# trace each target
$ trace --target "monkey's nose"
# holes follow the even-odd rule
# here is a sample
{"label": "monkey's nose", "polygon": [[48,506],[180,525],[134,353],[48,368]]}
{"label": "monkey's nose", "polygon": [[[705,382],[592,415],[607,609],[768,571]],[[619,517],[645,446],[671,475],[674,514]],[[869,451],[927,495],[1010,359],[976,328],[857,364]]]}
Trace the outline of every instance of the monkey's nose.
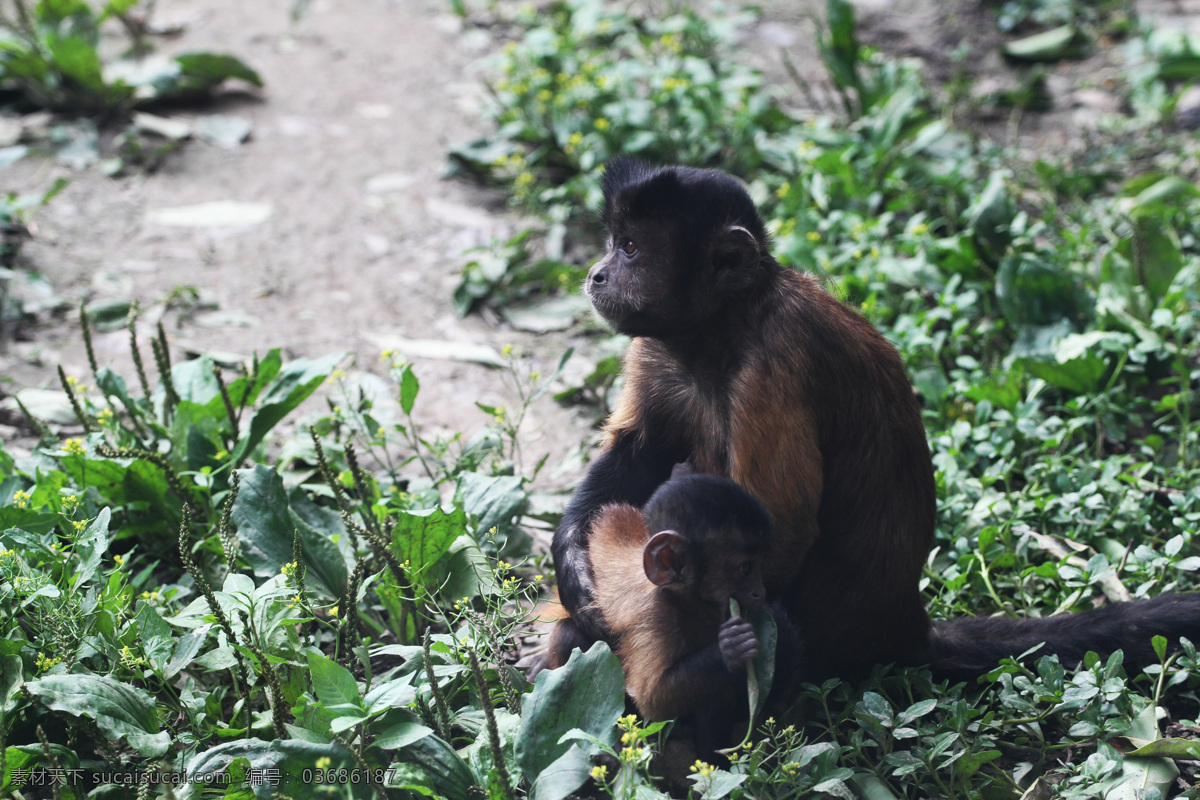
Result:
{"label": "monkey's nose", "polygon": [[598,264],[593,266],[589,272],[588,279],[589,283],[599,285],[606,283],[606,270],[602,264]]}

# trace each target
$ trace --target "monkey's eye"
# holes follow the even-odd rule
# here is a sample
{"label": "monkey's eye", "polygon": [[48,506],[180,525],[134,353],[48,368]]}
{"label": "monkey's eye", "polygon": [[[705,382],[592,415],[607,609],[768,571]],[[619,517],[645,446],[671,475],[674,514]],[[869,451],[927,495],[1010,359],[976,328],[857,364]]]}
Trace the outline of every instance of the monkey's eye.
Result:
{"label": "monkey's eye", "polygon": [[636,244],[631,240],[625,240],[620,246],[619,248],[626,256],[631,257],[635,255],[638,251]]}

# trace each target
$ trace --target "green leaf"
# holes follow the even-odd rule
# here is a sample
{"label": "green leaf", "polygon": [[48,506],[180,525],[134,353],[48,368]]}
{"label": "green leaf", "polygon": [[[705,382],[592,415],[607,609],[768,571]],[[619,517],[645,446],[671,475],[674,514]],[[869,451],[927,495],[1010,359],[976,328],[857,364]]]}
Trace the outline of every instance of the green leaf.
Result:
{"label": "green leaf", "polygon": [[1081,50],[1082,37],[1072,25],[1065,25],[1007,43],[1002,49],[1004,55],[1013,60],[1030,62],[1055,61],[1078,56]]}
{"label": "green leaf", "polygon": [[[516,746],[517,758],[525,775],[533,776],[531,796],[539,800],[561,800],[587,781],[590,760],[573,758],[559,763],[569,749],[580,747],[570,742],[558,742],[564,733],[576,728],[612,745],[617,741],[616,721],[624,711],[624,676],[618,661],[607,644],[601,642],[592,646],[587,653],[574,652],[564,667],[539,673],[532,693],[526,696],[522,708],[522,723]],[[556,768],[547,773],[547,786],[541,786],[541,776],[553,763]],[[567,766],[576,771],[568,773]]]}
{"label": "green leaf", "polygon": [[181,636],[177,642],[171,659],[163,671],[165,678],[169,679],[191,664],[202,648],[211,625],[205,624]]}
{"label": "green leaf", "polygon": [[463,534],[450,545],[450,556],[445,561],[444,575],[439,573],[435,575],[442,587],[442,596],[448,598],[470,598],[482,594],[490,595],[499,592],[499,584],[491,562],[471,536]]}
{"label": "green leaf", "polygon": [[111,512],[106,506],[88,525],[75,543],[75,551],[80,560],[78,568],[73,578],[73,588],[77,589],[82,585],[93,578],[112,539],[109,530]]}
{"label": "green leaf", "polygon": [[244,556],[259,577],[266,578],[279,574],[283,565],[293,560],[293,532],[299,532],[307,586],[327,598],[337,598],[344,595],[348,578],[347,565],[342,553],[321,528],[312,523],[320,521],[322,515],[310,513],[311,502],[297,497],[296,505],[304,512],[303,516],[293,510],[281,476],[270,468],[261,464],[238,472],[241,482],[239,492],[232,510],[232,518],[237,528],[238,537],[245,545]]}
{"label": "green leaf", "polygon": [[701,796],[701,800],[719,800],[729,795],[750,776],[746,774],[734,774],[721,770],[713,775],[706,789]]}
{"label": "green leaf", "polygon": [[402,370],[400,382],[400,404],[402,409],[406,415],[411,414],[419,389],[419,382],[413,370],[411,364],[406,364]]}
{"label": "green leaf", "polygon": [[436,794],[449,800],[477,800],[476,789],[478,785],[468,765],[451,746],[437,736],[431,734],[407,746],[399,754],[400,760],[417,766],[424,775],[425,785],[432,789]]}
{"label": "green leaf", "polygon": [[409,560],[414,575],[424,580],[428,570],[448,553],[451,545],[467,528],[466,513],[457,506],[449,514],[438,507],[428,512],[403,512],[396,517],[397,523],[393,531],[393,541],[398,549],[401,561]]}
{"label": "green leaf", "polygon": [[170,744],[170,732],[160,730],[155,701],[148,693],[106,676],[83,674],[48,676],[26,684],[27,690],[49,708],[73,716],[93,719],[98,727],[110,741],[123,739],[144,757],[155,758],[166,753]]}
{"label": "green leaf", "polygon": [[373,741],[373,746],[388,750],[400,749],[412,744],[427,736],[433,735],[433,731],[419,722],[414,715],[412,719],[406,720],[389,726],[377,734]]}
{"label": "green leaf", "polygon": [[458,485],[458,498],[466,512],[477,517],[477,535],[482,535],[494,528],[503,535],[512,527],[514,518],[519,514],[526,500],[526,493],[523,487],[525,479],[519,476],[489,476],[478,473],[470,472],[460,475]]}
{"label": "green leaf", "polygon": [[274,426],[312,394],[344,357],[345,353],[335,353],[316,360],[298,359],[288,363],[266,389],[259,401],[260,405],[252,415],[247,435],[237,443],[231,455],[231,461],[236,465],[253,451]]}
{"label": "green leaf", "polygon": [[1027,253],[1020,253],[1004,258],[997,272],[996,292],[1002,312],[1009,321],[1019,325],[1049,325],[1063,318],[1077,323],[1087,318],[1091,312],[1091,298],[1073,276],[1056,265]]}
{"label": "green leaf", "polygon": [[328,708],[335,706],[348,706],[364,710],[357,683],[349,670],[322,655],[309,651],[307,655],[307,661],[312,680],[314,692],[319,700]]}
{"label": "green leaf", "polygon": [[1004,256],[1011,241],[1010,227],[1016,212],[1015,205],[1007,190],[1006,184],[1007,172],[996,170],[991,173],[983,190],[972,202],[964,216],[974,230],[974,235],[980,254],[992,265],[998,264]]}
{"label": "green leaf", "polygon": [[231,78],[240,79],[259,87],[263,85],[262,79],[256,72],[234,56],[201,52],[181,54],[175,58],[180,67],[179,85],[175,88],[180,91],[208,90]]}
{"label": "green leaf", "polygon": [[[278,769],[281,774],[280,786],[273,786],[265,781],[252,784],[253,795],[261,800],[278,797],[281,792],[295,791],[297,787],[311,786],[311,773],[320,758],[330,758],[329,770],[346,770],[356,768],[352,755],[338,744],[328,744],[289,739],[268,742],[257,739],[242,739],[213,747],[191,758],[186,764],[185,771],[191,785],[202,786],[214,776],[222,774],[238,759],[247,759],[252,770]],[[307,770],[309,781],[304,779]]]}
{"label": "green leaf", "polygon": [[155,670],[162,671],[175,651],[175,643],[170,626],[166,623],[149,602],[142,601],[139,607],[136,619],[139,643]]}

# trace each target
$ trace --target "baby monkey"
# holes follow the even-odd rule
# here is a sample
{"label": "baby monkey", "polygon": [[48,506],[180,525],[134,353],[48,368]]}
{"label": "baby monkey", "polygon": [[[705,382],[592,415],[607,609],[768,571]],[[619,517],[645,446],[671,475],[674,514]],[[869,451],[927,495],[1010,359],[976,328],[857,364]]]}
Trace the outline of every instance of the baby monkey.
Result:
{"label": "baby monkey", "polygon": [[[766,596],[762,566],[771,525],[770,515],[762,504],[730,479],[706,474],[682,474],[660,485],[641,511],[626,504],[602,506],[594,519],[587,553],[595,589],[594,602],[612,636],[611,642],[625,672],[627,692],[642,715],[651,720],[690,718],[720,739],[719,729],[747,716],[745,666],[757,657],[759,645],[750,623],[739,616],[729,617],[729,598],[735,598],[742,607],[762,605]],[[550,640],[546,666],[559,667],[582,641],[570,617],[558,622]]]}

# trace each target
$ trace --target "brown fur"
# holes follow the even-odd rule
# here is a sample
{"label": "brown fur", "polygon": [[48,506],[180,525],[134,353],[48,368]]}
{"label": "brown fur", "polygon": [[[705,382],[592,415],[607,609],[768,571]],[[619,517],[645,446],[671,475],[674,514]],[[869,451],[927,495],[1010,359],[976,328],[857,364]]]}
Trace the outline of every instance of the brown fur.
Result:
{"label": "brown fur", "polygon": [[[668,424],[684,442],[697,472],[728,476],[766,504],[776,521],[765,566],[769,593],[783,597],[809,643],[814,663],[828,672],[880,660],[924,661],[928,623],[916,587],[931,537],[934,509],[932,472],[919,411],[896,353],[866,321],[831,297],[814,278],[776,268],[778,285],[758,306],[718,334],[723,339],[737,342],[741,328],[769,329],[735,371],[703,380],[667,345],[656,339],[636,338],[626,354],[624,391],[606,428],[608,447],[624,435],[654,441],[656,425]],[[854,415],[864,423],[852,436],[837,436],[839,419]],[[816,563],[807,563],[810,552],[827,529]]]}

